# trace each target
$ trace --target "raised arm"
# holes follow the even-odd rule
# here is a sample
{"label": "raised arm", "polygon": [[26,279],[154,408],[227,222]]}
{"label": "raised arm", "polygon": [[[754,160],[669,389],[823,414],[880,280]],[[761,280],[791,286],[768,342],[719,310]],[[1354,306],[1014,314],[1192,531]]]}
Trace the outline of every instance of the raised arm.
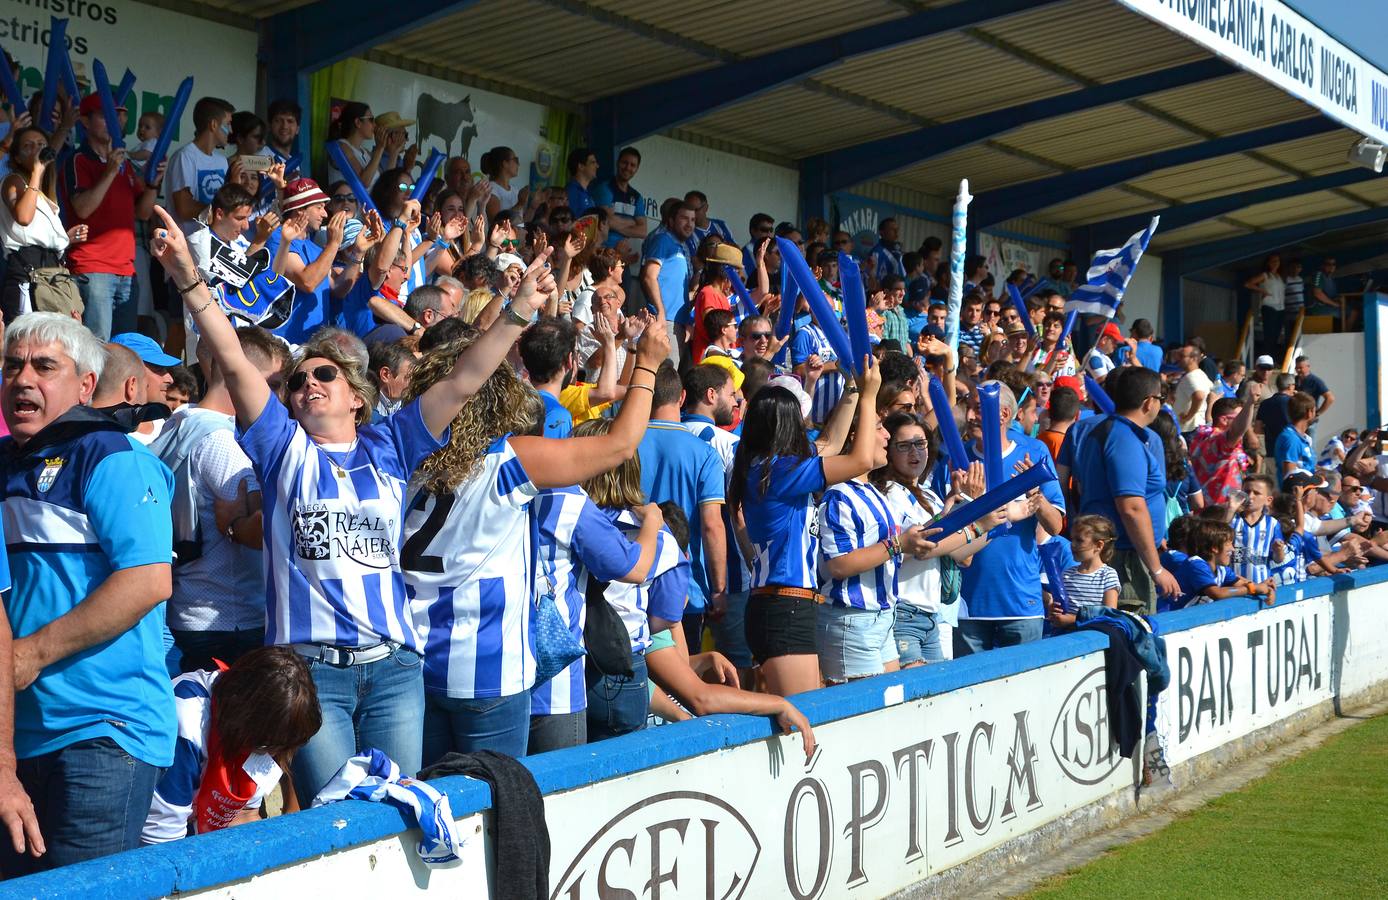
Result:
{"label": "raised arm", "polygon": [[[270,397],[269,388],[257,369],[245,356],[230,320],[214,301],[193,260],[183,233],[163,207],[156,207],[155,211],[161,221],[150,247],[150,254],[159,261],[172,280],[172,287],[179,292],[200,333],[202,341],[207,342],[213,357],[225,380],[240,424],[244,427],[256,422]],[[288,241],[288,235],[282,235],[282,240]]]}
{"label": "raised arm", "polygon": [[550,249],[537,256],[527,269],[514,298],[503,314],[484,331],[480,338],[459,356],[450,374],[429,388],[420,398],[420,409],[426,426],[434,435],[441,435],[461,409],[464,403],[475,394],[502,362],[543,303],[554,282],[549,264]]}
{"label": "raised arm", "polygon": [[870,470],[873,462],[878,423],[875,399],[881,382],[880,371],[870,356],[866,356],[863,363],[863,372],[856,379],[859,395],[856,434],[851,452],[824,458],[823,463],[826,485],[832,485],[849,480]]}
{"label": "raised arm", "polygon": [[607,435],[577,438],[551,439],[529,436],[511,438],[509,442],[537,487],[544,488],[573,485],[613,468],[630,458],[634,454],[649,421],[656,369],[669,353],[668,333],[658,322],[645,329],[638,347],[636,365],[633,370],[627,396]]}

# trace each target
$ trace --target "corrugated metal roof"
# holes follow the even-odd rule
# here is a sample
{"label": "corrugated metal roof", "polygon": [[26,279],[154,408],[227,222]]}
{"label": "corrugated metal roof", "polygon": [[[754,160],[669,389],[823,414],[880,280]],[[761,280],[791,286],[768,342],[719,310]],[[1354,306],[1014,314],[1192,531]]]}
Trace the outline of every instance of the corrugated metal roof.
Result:
{"label": "corrugated metal roof", "polygon": [[1303,118],[1311,111],[1309,106],[1267,82],[1248,73],[1241,73],[1157,93],[1143,97],[1143,103],[1212,134],[1225,135]]}
{"label": "corrugated metal roof", "polygon": [[[800,86],[786,86],[766,93],[753,102],[734,106],[684,126],[687,130],[766,149],[785,156],[800,157],[894,134],[911,127],[895,117]],[[811,129],[804,128],[805,122],[817,122],[819,127]]]}
{"label": "corrugated metal roof", "polygon": [[917,190],[953,197],[962,178],[968,178],[973,192],[1055,174],[1054,169],[980,145],[925,162],[918,166],[893,174],[885,180]]}
{"label": "corrugated metal roof", "polygon": [[1040,221],[1063,227],[1069,227],[1142,212],[1158,210],[1164,205],[1119,188],[1111,188],[1075,199],[1039,212],[1033,217]]}
{"label": "corrugated metal roof", "polygon": [[1159,170],[1147,176],[1131,180],[1127,183],[1136,188],[1169,197],[1179,202],[1188,202],[1282,182],[1291,178],[1286,173],[1241,155],[1221,157],[1213,160]]}
{"label": "corrugated metal roof", "polygon": [[1151,249],[1158,253],[1166,250],[1246,234],[1246,230],[1221,220],[1209,220],[1184,228],[1163,232],[1159,230],[1152,240]]}
{"label": "corrugated metal roof", "polygon": [[1324,191],[1291,198],[1264,203],[1242,209],[1231,216],[1238,221],[1257,228],[1269,228],[1362,210],[1363,206],[1346,199],[1332,192]]}
{"label": "corrugated metal roof", "polygon": [[1260,151],[1265,156],[1314,175],[1337,171],[1345,166],[1348,150],[1361,136],[1345,128],[1324,134],[1271,146]]}
{"label": "corrugated metal roof", "polygon": [[1123,104],[1112,104],[1033,124],[1004,135],[997,143],[1076,168],[1084,168],[1187,144],[1196,140],[1189,133]]}

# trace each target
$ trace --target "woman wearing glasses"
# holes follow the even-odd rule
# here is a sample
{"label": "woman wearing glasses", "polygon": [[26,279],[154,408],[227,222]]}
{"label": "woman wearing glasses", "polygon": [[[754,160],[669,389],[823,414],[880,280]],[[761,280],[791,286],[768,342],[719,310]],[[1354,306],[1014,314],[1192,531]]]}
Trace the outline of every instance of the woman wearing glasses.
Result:
{"label": "woman wearing glasses", "polygon": [[[922,555],[903,557],[896,569],[897,588],[893,631],[898,663],[904,669],[952,657],[952,630],[958,621],[958,575],[955,566],[942,566],[941,557],[948,556],[954,563],[964,564],[988,543],[988,531],[1007,520],[1006,506],[956,534],[943,537]],[[986,489],[982,463],[974,462],[968,471],[954,472],[954,490],[945,501],[929,487],[930,476],[937,462],[937,450],[932,448],[924,421],[912,413],[893,413],[882,423],[888,434],[886,462],[871,473],[870,482],[882,493],[893,522],[900,528],[929,527],[932,522],[965,496],[978,497]],[[941,578],[947,573],[951,577],[949,586]]]}
{"label": "woman wearing glasses", "polygon": [[408,256],[408,276],[398,295],[402,304],[414,288],[426,283],[436,256],[447,251],[447,241],[430,242],[424,240],[422,231],[423,219],[421,205],[417,202],[410,202],[410,196],[415,186],[414,180],[407,170],[398,168],[385,171],[371,190],[371,198],[388,230],[403,230],[403,247]]}
{"label": "woman wearing glasses", "polygon": [[[344,105],[331,132],[331,138],[339,143],[344,157],[362,183],[368,190],[372,188],[380,171],[394,165],[407,138],[404,129],[378,128],[369,106],[363,103],[351,102]],[[332,183],[343,179],[343,175],[330,161],[327,181]],[[365,143],[369,140],[373,141],[369,150]]]}
{"label": "woman wearing glasses", "polygon": [[440,380],[382,423],[369,426],[375,394],[364,372],[331,342],[310,343],[301,348],[282,404],[243,352],[231,323],[212,299],[193,262],[183,234],[164,210],[155,208],[163,221],[151,246],[194,319],[230,391],[243,444],[263,487],[268,643],[290,645],[308,661],[322,709],[323,726],[294,759],[293,773],[299,796],[314,797],[346,759],[365,747],[379,748],[407,772],[420,769],[424,702],[421,641],[411,617],[399,558],[407,480],[428,455],[445,446],[450,423],[492,373],[552,287],[545,253],[531,265],[511,308]]}

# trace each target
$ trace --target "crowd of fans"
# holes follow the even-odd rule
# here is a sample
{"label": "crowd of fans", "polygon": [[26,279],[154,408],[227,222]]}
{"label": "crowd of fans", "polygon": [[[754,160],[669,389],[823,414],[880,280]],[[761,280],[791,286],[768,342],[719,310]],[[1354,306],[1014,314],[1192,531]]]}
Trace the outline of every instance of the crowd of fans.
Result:
{"label": "crowd of fans", "polygon": [[[376,747],[410,774],[450,751],[545,752],[719,711],[772,716],[813,752],[813,729],[787,695],[1063,633],[1100,607],[1150,613],[1237,595],[1273,596],[1278,586],[1384,559],[1388,456],[1377,431],[1315,438],[1315,421],[1335,400],[1303,356],[1292,373],[1208,358],[1199,339],[1158,345],[1151,322],[1091,318],[1064,334],[1074,267],[1056,259],[1039,280],[967,260],[957,348],[945,340],[949,266],[935,237],[906,253],[889,218],[870,248],[818,218],[799,225],[754,215],[742,244],[699,189],[667,200],[648,231],[635,148],[623,148],[610,175],[587,148],[569,153],[567,185],[530,190],[510,147],[450,160],[416,200],[420,165],[401,116],[347,103],[333,128],[342,163],[321,189],[296,154],[302,110],[278,100],[265,120],[211,97],[193,105],[196,134],[145,182],[137,165],[162,123],[141,120],[137,150],[114,149],[100,105],[89,96],[41,130],[22,115],[8,130],[0,211],[4,248],[3,468],[8,628],[0,644],[0,814],[8,827],[0,868],[6,877],[252,820],[277,784],[290,811],[308,803],[356,751]],[[794,247],[840,311],[839,251],[863,258],[873,361],[842,360],[803,300],[781,321],[782,249]],[[996,436],[1008,474],[1051,460],[1059,477],[948,535],[932,523],[987,490],[982,447]],[[963,433],[972,462],[948,459],[939,435],[946,419]],[[979,388],[997,386],[999,418],[984,418]],[[1028,292],[1021,309],[994,285],[1002,277]]]}

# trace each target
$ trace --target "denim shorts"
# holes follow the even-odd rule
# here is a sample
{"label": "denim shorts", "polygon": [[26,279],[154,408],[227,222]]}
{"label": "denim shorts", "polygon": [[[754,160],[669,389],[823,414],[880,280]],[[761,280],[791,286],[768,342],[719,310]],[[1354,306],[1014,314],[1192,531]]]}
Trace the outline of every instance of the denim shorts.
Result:
{"label": "denim shorts", "polygon": [[[749,669],[753,667],[754,661],[747,642],[745,626],[745,618],[749,595],[746,591],[728,594],[726,613],[720,620],[707,619],[707,623],[713,635],[715,649],[724,655],[739,669]],[[691,648],[691,652],[698,652]]]}
{"label": "denim shorts", "polygon": [[744,623],[746,640],[752,657],[759,664],[776,657],[791,655],[813,655],[817,652],[815,626],[817,605],[813,600],[764,594],[750,597],[746,606]]}
{"label": "denim shorts", "polygon": [[837,683],[850,679],[883,673],[887,663],[896,663],[898,656],[893,632],[894,610],[865,610],[824,604],[819,607],[817,617],[816,640],[821,672],[826,682]]}
{"label": "denim shorts", "polygon": [[907,602],[899,602],[895,608],[894,634],[900,665],[905,666],[922,662],[929,663],[943,661],[939,615]]}

